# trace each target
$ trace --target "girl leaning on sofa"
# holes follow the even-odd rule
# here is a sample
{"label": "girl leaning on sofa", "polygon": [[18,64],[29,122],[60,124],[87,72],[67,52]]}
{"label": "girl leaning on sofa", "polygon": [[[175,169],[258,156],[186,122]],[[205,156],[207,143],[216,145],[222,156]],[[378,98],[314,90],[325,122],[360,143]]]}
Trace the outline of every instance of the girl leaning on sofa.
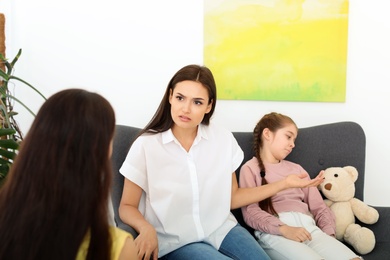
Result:
{"label": "girl leaning on sofa", "polygon": [[[312,260],[320,259],[335,260],[362,259],[346,246],[335,238],[335,218],[332,212],[326,205],[317,187],[308,187],[306,188],[292,188],[281,191],[275,195],[258,203],[253,203],[242,208],[243,217],[246,223],[255,230],[255,236],[262,247],[272,259],[281,260],[291,259]],[[254,148],[255,156],[241,167],[240,174],[240,187],[256,187],[276,182],[291,174],[308,173],[299,165],[284,159],[294,148],[298,132],[298,128],[292,119],[288,116],[273,112],[263,116],[254,129]]]}

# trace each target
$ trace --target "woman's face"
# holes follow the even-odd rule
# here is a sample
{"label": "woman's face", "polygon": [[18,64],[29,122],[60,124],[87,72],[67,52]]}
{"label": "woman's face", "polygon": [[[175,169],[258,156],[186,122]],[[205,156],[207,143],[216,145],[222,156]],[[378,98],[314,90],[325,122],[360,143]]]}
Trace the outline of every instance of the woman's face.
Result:
{"label": "woman's face", "polygon": [[186,80],[176,84],[175,88],[171,91],[169,101],[171,105],[171,115],[174,122],[177,127],[189,129],[191,128],[195,128],[201,123],[203,119],[205,114],[209,113],[212,107],[212,103],[209,104],[209,97],[207,89],[200,83],[195,81]]}

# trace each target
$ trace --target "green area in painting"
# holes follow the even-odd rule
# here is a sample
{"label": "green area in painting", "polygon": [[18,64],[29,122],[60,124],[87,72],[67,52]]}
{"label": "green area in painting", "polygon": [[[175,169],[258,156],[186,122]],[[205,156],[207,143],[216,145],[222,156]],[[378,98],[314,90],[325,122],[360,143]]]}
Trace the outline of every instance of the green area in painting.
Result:
{"label": "green area in painting", "polygon": [[[317,19],[303,19],[283,20],[264,19],[264,7],[246,5],[236,9],[223,12],[205,13],[205,31],[204,64],[212,70],[216,80],[219,99],[302,101],[333,102],[344,102],[346,93],[347,32],[348,28],[348,20],[346,15],[328,16]],[[256,15],[263,18],[256,20]]]}

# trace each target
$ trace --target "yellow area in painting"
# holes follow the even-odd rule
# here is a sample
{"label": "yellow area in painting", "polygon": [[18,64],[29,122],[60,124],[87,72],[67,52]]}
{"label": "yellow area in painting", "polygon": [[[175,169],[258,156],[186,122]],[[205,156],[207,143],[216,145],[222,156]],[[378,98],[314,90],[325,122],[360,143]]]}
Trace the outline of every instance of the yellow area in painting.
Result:
{"label": "yellow area in painting", "polygon": [[[283,5],[267,6],[255,4],[238,4],[239,1],[226,1],[215,9],[205,11],[205,31],[204,64],[212,70],[217,83],[219,99],[266,100],[341,102],[345,102],[348,22],[348,1],[336,1],[331,5],[315,5],[315,3],[332,2],[332,1],[311,0],[306,2],[307,6],[303,4],[291,6]],[[267,1],[279,3],[284,1]],[[229,2],[231,5],[222,5]]]}

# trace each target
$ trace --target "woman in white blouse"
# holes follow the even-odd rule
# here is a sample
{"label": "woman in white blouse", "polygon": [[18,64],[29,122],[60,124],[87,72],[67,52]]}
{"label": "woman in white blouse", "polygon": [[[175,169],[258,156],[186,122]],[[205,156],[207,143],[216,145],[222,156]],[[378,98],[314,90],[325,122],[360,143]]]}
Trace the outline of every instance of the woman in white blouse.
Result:
{"label": "woman in white blouse", "polygon": [[135,240],[140,259],[220,259],[270,259],[264,251],[246,229],[240,226],[230,210],[262,200],[286,188],[316,186],[322,181],[321,175],[312,180],[304,180],[302,176],[292,175],[281,181],[268,185],[246,189],[238,188],[235,171],[240,165],[243,159],[243,153],[232,133],[210,122],[217,100],[215,82],[211,71],[204,66],[188,65],[179,70],[170,80],[163,98],[153,118],[135,140],[120,171],[126,178],[119,212],[122,220],[134,228],[139,234]]}

